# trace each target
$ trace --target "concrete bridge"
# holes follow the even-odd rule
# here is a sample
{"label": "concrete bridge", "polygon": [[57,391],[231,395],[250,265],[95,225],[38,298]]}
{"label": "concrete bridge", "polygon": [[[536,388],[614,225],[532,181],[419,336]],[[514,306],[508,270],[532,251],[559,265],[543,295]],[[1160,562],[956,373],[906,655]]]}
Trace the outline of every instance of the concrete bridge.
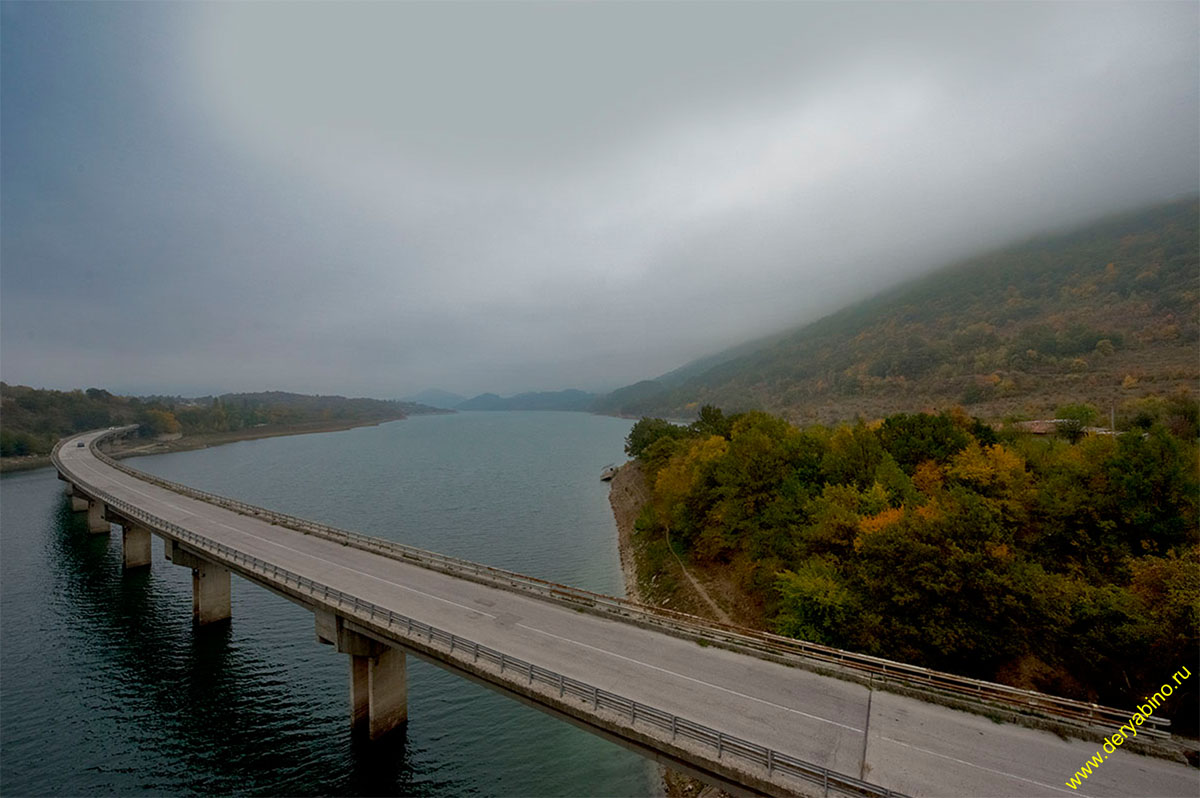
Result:
{"label": "concrete bridge", "polygon": [[349,656],[351,729],[377,739],[407,720],[406,656],[413,654],[670,765],[741,793],[780,795],[931,796],[1086,795],[1091,796],[1195,796],[1198,771],[1178,762],[1119,749],[1077,790],[1065,783],[1130,713],[955,676],[691,618],[287,516],[146,475],[107,457],[94,444],[121,429],[89,433],[60,442],[52,458],[77,510],[87,513],[89,530],[110,535],[112,524],[120,524],[126,569],[151,565],[150,534],[162,537],[168,561],[193,570],[193,616],[198,625],[229,620],[232,573],[313,611],[316,638]]}

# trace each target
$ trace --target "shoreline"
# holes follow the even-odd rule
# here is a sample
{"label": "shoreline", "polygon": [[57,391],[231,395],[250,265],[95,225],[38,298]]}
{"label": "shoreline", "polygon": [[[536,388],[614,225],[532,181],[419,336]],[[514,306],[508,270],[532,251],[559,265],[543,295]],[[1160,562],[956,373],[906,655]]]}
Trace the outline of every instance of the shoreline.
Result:
{"label": "shoreline", "polygon": [[[610,484],[609,499],[618,532],[618,551],[627,599],[642,604],[657,606],[656,602],[650,601],[641,591],[638,578],[637,552],[633,538],[636,522],[643,508],[650,501],[650,493],[641,464],[636,460],[631,460],[619,467]],[[697,779],[659,764],[659,791],[656,797],[669,798],[729,798],[726,793]]]}
{"label": "shoreline", "polygon": [[51,460],[49,455],[27,455],[25,456],[14,456],[0,459],[0,474],[14,473],[34,470],[51,466]]}
{"label": "shoreline", "polygon": [[[127,439],[120,445],[104,449],[108,454],[116,459],[138,456],[197,450],[242,441],[297,435],[342,431],[356,428],[374,426],[406,419],[406,416],[351,422],[315,422],[281,427],[277,426],[250,428],[233,432],[201,433],[167,441],[139,438]],[[0,473],[12,473],[34,470],[52,465],[49,454],[0,459]]]}
{"label": "shoreline", "polygon": [[633,538],[635,523],[643,507],[649,499],[648,491],[640,463],[633,459],[620,466],[610,483],[609,499],[618,532],[618,549],[620,564],[624,581],[626,598],[632,601],[643,604],[648,603],[639,588]]}
{"label": "shoreline", "polygon": [[363,427],[376,426],[393,421],[403,420],[409,416],[352,422],[318,422],[280,427],[260,427],[224,433],[203,433],[167,441],[136,439],[126,440],[124,445],[115,446],[107,452],[116,459],[137,456],[197,450],[236,442],[286,436],[341,431]]}

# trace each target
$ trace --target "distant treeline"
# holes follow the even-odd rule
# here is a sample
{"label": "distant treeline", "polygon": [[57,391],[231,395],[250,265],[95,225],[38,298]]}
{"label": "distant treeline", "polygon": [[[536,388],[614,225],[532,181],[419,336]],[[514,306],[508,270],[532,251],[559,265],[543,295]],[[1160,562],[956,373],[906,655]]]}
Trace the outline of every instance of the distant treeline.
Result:
{"label": "distant treeline", "polygon": [[[687,428],[647,417],[636,423],[627,440],[627,452],[642,461],[653,495],[637,524],[637,534],[664,564],[670,561],[666,540],[692,566],[733,577],[746,604],[762,608],[761,623],[782,634],[953,672],[1083,699],[1131,707],[1170,670],[1194,661],[1200,646],[1200,480],[1197,473],[1200,408],[1189,394],[1135,400],[1120,409],[1121,435],[1081,435],[1078,425],[1067,424],[1061,436],[1042,437],[995,429],[961,412],[898,414],[870,423],[800,429],[760,411],[729,416],[707,405]],[[1182,731],[1195,731],[1198,706],[1195,686],[1171,702],[1170,713]],[[1086,416],[1095,409],[1077,406],[1067,411]]]}
{"label": "distant treeline", "polygon": [[259,426],[282,427],[308,424],[370,422],[398,419],[415,412],[427,412],[431,409],[411,403],[333,396],[311,396],[280,392],[236,394],[200,398],[119,396],[98,388],[69,391],[46,390],[0,383],[0,457],[48,454],[58,439],[69,434],[102,427],[139,424],[143,435],[216,433],[233,432]]}

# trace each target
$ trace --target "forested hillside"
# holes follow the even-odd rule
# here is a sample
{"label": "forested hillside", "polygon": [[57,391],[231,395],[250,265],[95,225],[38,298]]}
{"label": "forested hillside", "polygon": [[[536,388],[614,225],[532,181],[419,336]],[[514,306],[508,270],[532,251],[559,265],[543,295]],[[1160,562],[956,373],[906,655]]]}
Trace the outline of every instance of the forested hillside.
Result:
{"label": "forested hillside", "polygon": [[370,399],[350,399],[339,396],[312,396],[280,392],[250,393],[196,398],[119,396],[98,388],[66,392],[0,384],[0,456],[6,457],[48,454],[59,438],[77,432],[109,426],[140,424],[144,435],[218,433],[235,432],[255,427],[286,427],[300,424],[374,422],[404,418],[407,414],[433,411],[418,404]]}
{"label": "forested hillside", "polygon": [[772,411],[798,422],[878,417],[902,410],[940,409],[959,404],[983,418],[1038,417],[1066,402],[1089,401],[1102,408],[1150,393],[1167,393],[1200,381],[1200,329],[1197,317],[1200,282],[1200,205],[1193,199],[1109,219],[1068,234],[1044,237],[938,271],[794,331],[685,368],[614,392],[596,405],[598,410],[636,416],[693,417],[701,404]]}
{"label": "forested hillside", "polygon": [[[1130,401],[1117,417],[1124,434],[1044,437],[995,429],[959,411],[936,414],[893,414],[876,423],[800,428],[758,410],[730,417],[708,406],[689,428],[646,417],[633,427],[626,451],[641,460],[652,496],[637,523],[639,583],[654,601],[680,607],[685,580],[671,578],[675,555],[724,599],[725,609],[742,621],[803,639],[1051,693],[1131,707],[1175,668],[1193,663],[1200,644],[1200,483],[1197,472],[1200,409],[1190,394]],[[1181,731],[1196,731],[1197,688],[1178,691],[1167,710]]]}

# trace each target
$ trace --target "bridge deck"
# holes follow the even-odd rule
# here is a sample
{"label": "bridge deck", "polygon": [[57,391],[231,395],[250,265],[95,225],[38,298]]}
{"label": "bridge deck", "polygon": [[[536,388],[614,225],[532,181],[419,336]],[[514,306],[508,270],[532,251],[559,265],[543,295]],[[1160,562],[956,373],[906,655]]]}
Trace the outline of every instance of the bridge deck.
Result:
{"label": "bridge deck", "polygon": [[[64,468],[84,482],[185,529],[344,592],[550,670],[758,744],[857,778],[862,764],[869,692],[861,685],[686,640],[612,619],[581,613],[568,606],[469,581],[275,525],[166,490],[115,469],[71,442],[58,452]],[[1118,751],[1077,791],[1063,784],[1099,746],[1093,742],[1072,740],[876,690],[872,698],[864,779],[913,795],[1196,795],[1197,772],[1181,764]],[[90,442],[96,432],[78,439]]]}

